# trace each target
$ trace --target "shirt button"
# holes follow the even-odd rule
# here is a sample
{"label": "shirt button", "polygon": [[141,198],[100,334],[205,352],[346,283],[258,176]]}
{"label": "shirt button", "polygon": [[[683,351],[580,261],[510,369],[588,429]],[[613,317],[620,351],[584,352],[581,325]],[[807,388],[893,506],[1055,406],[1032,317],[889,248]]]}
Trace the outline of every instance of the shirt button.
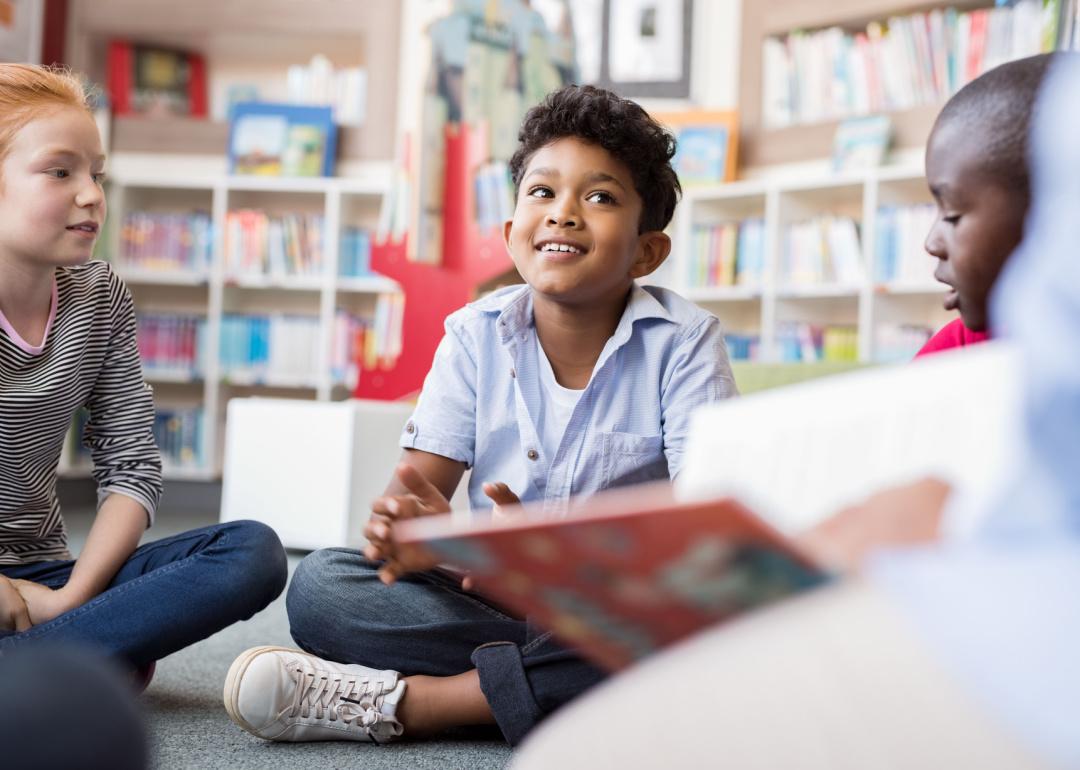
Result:
{"label": "shirt button", "polygon": [[529,460],[533,461],[537,460],[539,456],[538,452],[534,449],[529,449],[527,452],[527,456]]}
{"label": "shirt button", "polygon": [[414,424],[411,420],[406,423],[405,429],[408,434],[414,434],[416,429]]}

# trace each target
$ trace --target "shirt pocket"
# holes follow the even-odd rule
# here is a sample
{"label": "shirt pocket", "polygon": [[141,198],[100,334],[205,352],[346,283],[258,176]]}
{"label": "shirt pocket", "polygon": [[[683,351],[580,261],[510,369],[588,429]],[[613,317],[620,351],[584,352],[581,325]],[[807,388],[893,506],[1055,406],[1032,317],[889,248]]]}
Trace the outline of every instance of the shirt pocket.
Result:
{"label": "shirt pocket", "polygon": [[604,489],[641,483],[669,477],[666,457],[663,451],[663,436],[642,436],[618,432],[601,433],[602,465],[602,480]]}

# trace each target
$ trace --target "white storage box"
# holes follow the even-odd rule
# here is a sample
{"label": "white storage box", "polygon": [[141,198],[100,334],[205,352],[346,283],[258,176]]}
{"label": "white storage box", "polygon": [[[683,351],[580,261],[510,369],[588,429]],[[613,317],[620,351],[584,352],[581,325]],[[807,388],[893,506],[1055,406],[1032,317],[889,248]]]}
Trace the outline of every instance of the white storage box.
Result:
{"label": "white storage box", "polygon": [[251,398],[230,400],[227,410],[221,520],[254,519],[274,528],[286,547],[304,549],[338,546],[361,547],[365,541],[361,533],[370,513],[370,502],[384,491],[402,451],[398,445],[399,433],[414,408],[410,403],[370,401],[319,402],[285,399]]}

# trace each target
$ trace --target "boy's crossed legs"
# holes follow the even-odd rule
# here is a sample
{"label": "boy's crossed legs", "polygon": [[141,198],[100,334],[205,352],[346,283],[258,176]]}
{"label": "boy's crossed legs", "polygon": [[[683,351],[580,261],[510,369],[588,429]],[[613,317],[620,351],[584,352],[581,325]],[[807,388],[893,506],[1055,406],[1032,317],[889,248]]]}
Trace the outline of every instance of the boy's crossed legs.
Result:
{"label": "boy's crossed legs", "polygon": [[[449,727],[496,723],[509,743],[517,744],[539,720],[605,677],[600,670],[552,642],[550,638],[471,593],[460,590],[460,579],[438,571],[410,574],[389,587],[378,580],[378,564],[349,549],[327,549],[310,554],[297,569],[288,592],[287,605],[293,639],[321,662],[289,651],[261,648],[272,656],[275,669],[302,668],[306,674],[271,676],[230,672],[225,697],[234,720],[259,736],[286,740],[340,738],[365,740],[395,737],[404,729],[411,735],[429,734]],[[347,729],[339,715],[365,698],[394,728]],[[254,704],[249,711],[285,716],[262,730],[245,718],[245,703]],[[321,686],[317,680],[340,678],[342,674],[358,681],[340,688]],[[329,730],[304,728],[330,718]],[[234,664],[250,665],[252,651]],[[293,717],[302,728],[289,729]],[[367,681],[382,678],[379,686]]]}

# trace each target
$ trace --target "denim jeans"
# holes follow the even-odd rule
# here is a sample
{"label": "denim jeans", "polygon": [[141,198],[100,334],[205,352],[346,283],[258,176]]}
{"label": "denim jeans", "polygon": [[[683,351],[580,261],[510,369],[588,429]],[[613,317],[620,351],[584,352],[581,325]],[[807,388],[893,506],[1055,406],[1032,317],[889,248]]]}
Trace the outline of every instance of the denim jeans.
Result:
{"label": "denim jeans", "polygon": [[451,676],[476,668],[482,689],[502,734],[514,746],[544,717],[604,678],[604,672],[553,642],[551,637],[472,593],[461,591],[459,579],[437,571],[409,575],[391,586],[382,585],[377,576],[378,565],[365,559],[359,552],[346,549],[326,549],[312,553],[298,565],[287,595],[287,608],[293,639],[305,650],[324,659],[398,671],[404,675]]}
{"label": "denim jeans", "polygon": [[[140,546],[121,567],[106,590],[83,605],[24,632],[0,636],[0,652],[37,643],[86,646],[139,667],[169,655],[263,609],[283,591],[287,576],[286,556],[275,531],[256,521],[236,521],[198,529]],[[55,589],[67,584],[74,562],[66,560],[0,567],[0,572],[8,578],[34,581]]]}

